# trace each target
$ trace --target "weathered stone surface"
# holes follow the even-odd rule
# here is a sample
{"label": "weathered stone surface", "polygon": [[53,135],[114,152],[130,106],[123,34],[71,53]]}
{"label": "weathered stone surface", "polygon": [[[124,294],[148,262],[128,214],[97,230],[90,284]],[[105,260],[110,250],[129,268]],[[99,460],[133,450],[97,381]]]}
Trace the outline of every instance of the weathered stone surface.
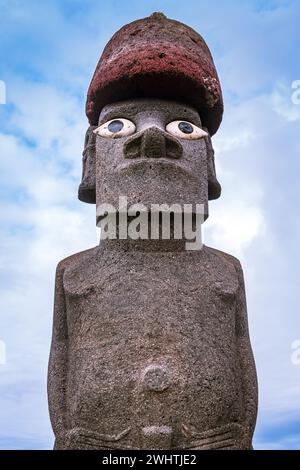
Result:
{"label": "weathered stone surface", "polygon": [[[243,278],[239,262],[231,256],[205,246],[201,251],[187,252],[183,248],[168,252],[169,246],[161,250],[160,242],[147,242],[105,241],[95,248],[68,258],[60,263],[57,270],[56,303],[58,311],[55,334],[60,340],[59,349],[52,348],[52,362],[58,368],[50,374],[50,403],[53,407],[53,422],[59,448],[143,448],[145,444],[144,428],[151,426],[167,426],[173,431],[168,436],[169,448],[249,448],[256,416],[256,379],[248,333]],[[67,363],[68,377],[59,369]],[[71,435],[65,436],[61,431],[70,429]],[[58,428],[54,423],[60,417]]]}
{"label": "weathered stone surface", "polygon": [[[256,420],[257,398],[256,372],[249,338],[243,273],[237,258],[205,246],[200,251],[186,251],[185,240],[171,240],[102,240],[99,246],[72,256],[60,262],[57,268],[53,331],[48,382],[50,416],[56,439],[55,449],[250,449]],[[98,123],[89,129],[86,139],[83,166],[83,176],[78,195],[85,202],[107,203],[118,206],[118,196],[126,196],[129,204],[141,202],[150,210],[152,204],[204,204],[208,216],[208,200],[220,195],[220,186],[216,178],[210,135],[205,135],[199,112],[192,106],[168,100],[132,98],[126,101],[110,103],[101,110]],[[180,129],[178,122],[187,123],[180,127],[188,130],[192,125],[195,138],[190,140]]]}
{"label": "weathered stone surface", "polygon": [[[128,195],[129,203],[140,202],[147,204],[152,202],[173,203],[204,203],[207,207],[207,200],[215,199],[220,196],[221,188],[216,178],[214,160],[214,155],[209,134],[206,138],[198,140],[176,139],[166,131],[166,125],[175,120],[191,121],[197,126],[203,127],[198,113],[193,107],[170,101],[153,99],[135,99],[108,105],[102,109],[99,119],[99,125],[116,118],[121,117],[134,121],[136,128],[136,133],[129,137],[110,139],[98,137],[97,151],[98,157],[96,159],[96,138],[94,132],[97,126],[90,127],[87,133],[83,164],[83,180],[79,189],[79,198],[85,202],[96,203],[96,172],[99,176],[97,188],[98,196],[98,202],[117,204],[117,200],[120,195]],[[156,153],[160,158],[160,164],[153,165],[151,158],[155,158]]]}
{"label": "weathered stone surface", "polygon": [[97,203],[108,203],[118,207],[119,196],[126,195],[128,200],[128,204],[142,203],[150,209],[152,203],[164,204],[188,204],[203,203],[207,214],[208,191],[207,146],[205,139],[195,140],[176,139],[166,131],[166,127],[170,122],[180,119],[193,122],[196,126],[202,126],[198,113],[191,108],[177,103],[160,100],[132,100],[105,106],[100,115],[99,124],[119,116],[134,122],[136,126],[136,131],[132,136],[115,139],[110,139],[98,136],[96,146],[96,172],[97,177],[96,194]]}

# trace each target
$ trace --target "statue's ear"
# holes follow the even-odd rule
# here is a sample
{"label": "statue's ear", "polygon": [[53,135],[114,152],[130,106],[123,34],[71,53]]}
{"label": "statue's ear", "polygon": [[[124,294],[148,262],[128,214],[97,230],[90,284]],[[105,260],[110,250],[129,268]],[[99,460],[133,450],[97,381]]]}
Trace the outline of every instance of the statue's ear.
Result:
{"label": "statue's ear", "polygon": [[214,158],[214,150],[212,145],[211,138],[207,129],[203,128],[208,134],[205,138],[206,145],[207,151],[207,163],[208,185],[208,199],[211,200],[219,198],[221,194],[221,186],[218,181],[216,175],[215,165]]}
{"label": "statue's ear", "polygon": [[92,203],[96,203],[96,186],[95,182],[96,180],[95,169],[96,147],[96,136],[92,131],[98,126],[90,126],[87,131],[85,139],[83,155],[82,164],[82,178],[80,186],[79,184],[78,197],[82,202]]}

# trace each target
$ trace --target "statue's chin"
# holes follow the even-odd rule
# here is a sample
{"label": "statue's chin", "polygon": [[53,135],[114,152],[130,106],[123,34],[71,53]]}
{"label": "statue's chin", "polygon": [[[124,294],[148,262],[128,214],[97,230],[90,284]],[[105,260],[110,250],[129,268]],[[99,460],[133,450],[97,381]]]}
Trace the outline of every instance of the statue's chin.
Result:
{"label": "statue's chin", "polygon": [[97,206],[104,203],[111,204],[118,209],[120,196],[126,197],[128,206],[135,204],[143,204],[149,211],[152,204],[165,204],[169,205],[178,204],[182,207],[186,204],[191,204],[194,210],[196,204],[203,204],[206,212],[208,199],[207,188],[207,182],[200,184],[203,179],[200,175],[192,174],[179,162],[160,159],[151,159],[147,160],[136,160],[124,163],[116,168],[114,172],[107,173],[102,179],[97,188]]}

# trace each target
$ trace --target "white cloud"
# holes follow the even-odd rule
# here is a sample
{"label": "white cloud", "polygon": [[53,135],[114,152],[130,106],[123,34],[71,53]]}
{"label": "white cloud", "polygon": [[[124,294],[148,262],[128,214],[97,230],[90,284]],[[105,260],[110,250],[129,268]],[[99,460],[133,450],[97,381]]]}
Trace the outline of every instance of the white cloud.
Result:
{"label": "white cloud", "polygon": [[213,212],[209,225],[205,229],[206,235],[212,245],[222,250],[233,254],[237,257],[243,257],[245,250],[259,237],[263,237],[265,228],[262,211],[258,204],[257,206],[252,202],[248,203],[244,201],[239,202],[234,200],[226,204],[219,205]]}
{"label": "white cloud", "polygon": [[55,168],[59,168],[63,163],[71,165],[71,175],[76,175],[80,174],[81,162],[81,154],[83,149],[84,137],[88,124],[84,114],[84,110],[81,102],[75,97],[70,94],[58,90],[52,86],[44,84],[21,81],[16,81],[11,83],[11,92],[15,109],[11,116],[10,121],[11,126],[16,134],[22,134],[27,140],[33,144],[33,151],[40,162],[47,159],[51,161]]}
{"label": "white cloud", "polygon": [[295,121],[300,120],[300,104],[293,103],[292,99],[294,91],[291,86],[289,87],[283,84],[278,84],[274,90],[271,97],[274,111],[282,117],[288,121]]}

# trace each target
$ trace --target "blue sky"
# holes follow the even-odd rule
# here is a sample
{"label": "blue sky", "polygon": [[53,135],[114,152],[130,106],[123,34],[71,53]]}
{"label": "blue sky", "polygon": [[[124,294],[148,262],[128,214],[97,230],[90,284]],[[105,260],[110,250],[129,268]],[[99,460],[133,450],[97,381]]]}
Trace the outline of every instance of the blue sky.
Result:
{"label": "blue sky", "polygon": [[115,31],[125,23],[157,11],[189,24],[204,37],[212,51],[222,84],[225,102],[224,121],[214,140],[218,176],[223,188],[222,198],[210,204],[210,219],[205,225],[204,242],[240,257],[245,273],[250,327],[259,380],[259,412],[254,444],[259,449],[300,449],[300,365],[292,362],[292,342],[300,340],[299,289],[300,224],[298,214],[300,164],[299,159],[300,142],[299,138],[300,106],[292,102],[292,82],[300,79],[299,47],[300,41],[300,6],[297,0],[210,1],[194,0],[176,1],[64,0],[0,0],[0,79],[6,83],[6,105],[0,104],[1,271],[0,346],[6,347],[6,363],[0,365],[0,449],[50,449],[53,441],[47,410],[46,374],[51,332],[54,274],[57,262],[68,255],[98,244],[98,235],[95,226],[95,208],[77,201],[77,188],[81,174],[81,154],[87,122],[84,112],[86,91],[103,46]]}

